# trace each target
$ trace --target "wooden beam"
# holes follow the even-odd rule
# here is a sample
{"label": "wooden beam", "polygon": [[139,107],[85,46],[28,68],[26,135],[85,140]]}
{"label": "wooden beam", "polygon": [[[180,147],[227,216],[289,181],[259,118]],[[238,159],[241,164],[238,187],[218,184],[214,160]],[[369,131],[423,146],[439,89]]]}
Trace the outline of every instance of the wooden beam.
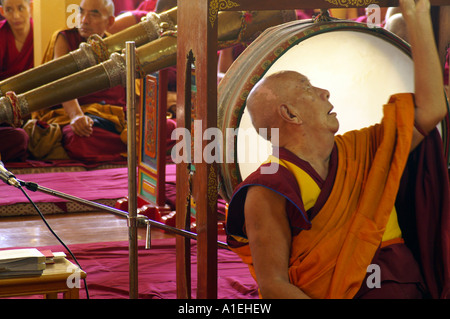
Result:
{"label": "wooden beam", "polygon": [[[237,10],[241,11],[256,10],[278,10],[301,9],[344,8],[365,8],[371,4],[375,4],[381,7],[395,7],[399,5],[399,0],[361,0],[357,1],[343,0],[279,0],[275,1],[271,0],[261,0],[257,1],[253,0],[224,0],[215,2],[219,6],[219,10]],[[439,6],[450,5],[448,0],[430,0],[431,5]]]}
{"label": "wooden beam", "polygon": [[[208,164],[203,157],[203,150],[209,141],[202,140],[203,133],[206,129],[217,126],[217,23],[211,23],[209,12],[209,0],[178,0],[178,43],[177,66],[177,101],[180,101],[177,107],[177,127],[191,127],[190,123],[185,122],[190,119],[185,113],[194,110],[192,119],[201,120],[201,135],[196,131],[192,133],[198,135],[193,138],[201,139],[200,144],[195,144],[192,160],[196,159],[200,161],[195,163],[195,171],[192,178],[192,192],[196,205],[196,219],[198,239],[197,248],[197,298],[201,299],[212,298],[217,298],[217,169],[215,164]],[[189,195],[189,172],[187,163],[179,163],[177,167],[177,227],[184,227],[187,215],[186,200]],[[187,245],[183,239],[178,239],[177,244],[177,254],[180,261],[179,274],[181,281],[179,285],[179,297],[186,298],[189,276],[186,272],[188,261],[181,256],[186,256]],[[196,94],[192,95],[188,92],[189,88],[185,83],[189,83],[187,69],[188,59],[195,59],[195,78],[191,84],[195,89]],[[192,108],[188,107],[192,97]]]}

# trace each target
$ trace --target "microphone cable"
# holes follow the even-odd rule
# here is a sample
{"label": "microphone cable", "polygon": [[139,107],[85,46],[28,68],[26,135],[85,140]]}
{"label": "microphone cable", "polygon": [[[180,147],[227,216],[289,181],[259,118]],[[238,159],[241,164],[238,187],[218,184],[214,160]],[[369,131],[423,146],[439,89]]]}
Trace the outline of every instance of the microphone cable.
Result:
{"label": "microphone cable", "polygon": [[[36,191],[38,187],[37,188],[37,184],[33,183],[26,182],[19,180],[18,180],[20,185],[16,188],[19,188],[25,196],[35,209],[49,230],[54,236],[68,252],[80,269],[83,270],[81,266],[76,258],[72,252],[67,246],[54,231],[49,224],[40,210],[37,206],[29,196],[22,186],[24,186],[28,189],[32,191]],[[86,294],[86,298],[89,299],[89,293],[86,278],[82,278],[83,280]]]}

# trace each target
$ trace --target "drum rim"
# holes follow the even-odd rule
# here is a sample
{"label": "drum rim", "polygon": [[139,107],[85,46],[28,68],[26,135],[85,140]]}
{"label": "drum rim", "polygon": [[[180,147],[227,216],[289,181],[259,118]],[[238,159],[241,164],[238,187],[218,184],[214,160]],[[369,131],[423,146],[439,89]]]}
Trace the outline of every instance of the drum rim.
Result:
{"label": "drum rim", "polygon": [[[375,27],[373,28],[364,23],[344,20],[337,20],[330,22],[319,22],[315,23],[310,20],[297,20],[299,21],[290,22],[271,28],[262,33],[254,42],[250,44],[249,49],[253,46],[258,46],[261,41],[275,32],[284,31],[290,31],[279,40],[278,44],[270,50],[263,52],[256,63],[248,69],[249,72],[236,92],[240,92],[234,101],[226,98],[231,92],[224,92],[227,79],[236,76],[236,70],[231,72],[226,74],[219,85],[218,112],[218,127],[224,132],[227,127],[239,128],[246,105],[246,98],[251,89],[269,70],[272,65],[294,46],[310,38],[327,32],[344,31],[356,31],[372,35],[382,39],[397,47],[408,56],[411,57],[410,45],[402,39],[383,28]],[[219,192],[223,199],[229,201],[235,188],[243,181],[237,160],[237,136],[233,144],[234,159],[233,163],[228,163],[224,161],[218,165],[219,174]],[[442,125],[443,131],[443,138],[448,135],[448,126]],[[226,146],[225,133],[224,136],[224,153],[227,152]],[[246,57],[244,51],[238,59]],[[227,106],[234,104],[233,108],[224,106],[227,101]],[[286,29],[297,28],[294,30],[288,30]],[[269,61],[268,65],[264,64]]]}

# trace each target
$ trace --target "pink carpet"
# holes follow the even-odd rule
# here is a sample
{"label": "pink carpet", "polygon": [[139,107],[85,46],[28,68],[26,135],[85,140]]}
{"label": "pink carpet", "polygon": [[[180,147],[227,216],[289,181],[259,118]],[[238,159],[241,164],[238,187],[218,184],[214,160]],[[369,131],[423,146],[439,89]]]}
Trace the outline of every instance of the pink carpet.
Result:
{"label": "pink carpet", "polygon": [[63,168],[68,169],[74,167],[80,168],[88,170],[96,169],[103,166],[115,165],[116,166],[127,166],[127,160],[125,159],[121,161],[107,162],[93,162],[89,163],[70,159],[64,160],[45,160],[47,161],[39,160],[33,160],[29,159],[22,162],[8,162],[4,163],[6,168],[9,170],[15,170],[35,168],[36,169],[42,169]]}
{"label": "pink carpet", "polygon": [[[110,242],[108,243],[78,244],[69,246],[83,269],[87,274],[87,283],[90,299],[129,299],[129,259],[128,242]],[[138,285],[139,299],[176,299],[176,276],[175,269],[176,265],[175,244],[175,238],[169,239],[156,239],[152,241],[152,249],[144,250],[144,241],[139,241],[138,260]],[[257,286],[250,274],[247,266],[230,250],[218,249],[218,299],[258,299]],[[192,297],[196,298],[197,275],[196,268],[196,242],[192,240]],[[65,251],[62,246],[41,247],[55,251]],[[86,299],[83,282],[80,291],[80,299]],[[35,296],[31,298],[41,298],[41,296]]]}
{"label": "pink carpet", "polygon": [[[115,168],[74,172],[58,172],[27,174],[16,174],[17,179],[27,182],[32,182],[44,187],[83,199],[91,201],[118,199],[123,198],[128,196],[128,170],[125,166],[121,168]],[[0,182],[0,206],[9,205],[20,203],[28,203],[27,199],[20,190],[4,183]],[[166,202],[172,210],[175,210],[176,196],[176,164],[168,164],[166,167]],[[56,203],[67,202],[67,200],[40,192],[40,191],[33,192],[26,189],[29,196],[36,203]],[[225,214],[225,201],[219,198],[218,201],[218,214]]]}
{"label": "pink carpet", "polygon": [[[127,168],[116,168],[112,169],[97,170],[76,172],[59,172],[15,175],[19,180],[36,183],[40,186],[44,187],[87,200],[94,201],[100,199],[117,199],[128,195],[128,172]],[[8,205],[28,202],[26,198],[20,190],[4,183],[0,183],[0,205]],[[39,191],[35,192],[26,190],[31,199],[37,203],[42,202],[61,202],[66,200],[60,198],[45,194]]]}

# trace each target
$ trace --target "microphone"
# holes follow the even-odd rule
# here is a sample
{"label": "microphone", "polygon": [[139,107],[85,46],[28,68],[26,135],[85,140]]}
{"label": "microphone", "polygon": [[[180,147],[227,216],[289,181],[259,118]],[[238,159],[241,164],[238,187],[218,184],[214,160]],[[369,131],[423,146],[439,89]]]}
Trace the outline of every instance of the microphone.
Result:
{"label": "microphone", "polygon": [[0,179],[7,184],[18,188],[20,187],[20,183],[19,182],[13,174],[5,168],[3,163],[4,162],[0,161]]}

